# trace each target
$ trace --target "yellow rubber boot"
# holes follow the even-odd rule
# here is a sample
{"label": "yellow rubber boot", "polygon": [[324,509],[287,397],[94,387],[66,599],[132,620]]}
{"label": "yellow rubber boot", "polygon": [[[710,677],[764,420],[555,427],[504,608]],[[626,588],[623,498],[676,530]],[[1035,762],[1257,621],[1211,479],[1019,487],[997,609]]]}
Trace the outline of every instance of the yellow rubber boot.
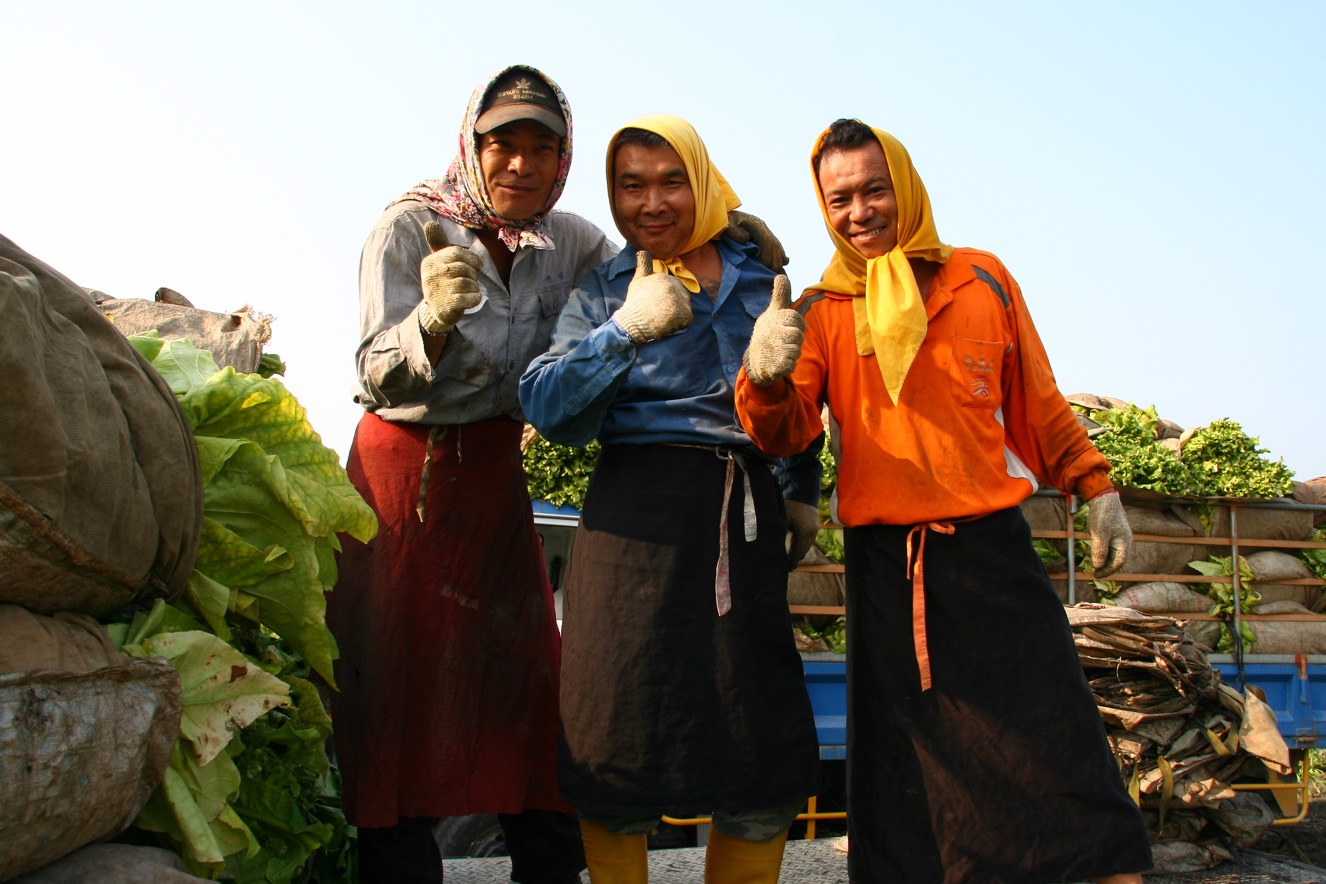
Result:
{"label": "yellow rubber boot", "polygon": [[755,842],[728,836],[712,828],[707,842],[704,884],[777,884],[779,877],[784,849],[788,834],[786,830],[767,842]]}
{"label": "yellow rubber boot", "polygon": [[579,823],[586,862],[592,884],[647,884],[648,876],[647,853],[647,838],[646,834],[630,835],[618,834],[594,823],[581,819]]}

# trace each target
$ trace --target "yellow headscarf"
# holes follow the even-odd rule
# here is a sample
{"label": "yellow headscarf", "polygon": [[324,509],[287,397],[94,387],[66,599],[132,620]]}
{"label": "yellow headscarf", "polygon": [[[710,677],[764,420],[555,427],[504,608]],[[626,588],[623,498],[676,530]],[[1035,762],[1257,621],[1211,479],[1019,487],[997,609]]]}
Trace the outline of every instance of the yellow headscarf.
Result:
{"label": "yellow headscarf", "polygon": [[897,404],[904,378],[923,342],[927,326],[925,306],[908,259],[913,256],[942,263],[948,260],[953,248],[940,241],[932,216],[928,195],[905,147],[887,132],[871,127],[884,152],[898,205],[897,246],[885,255],[868,260],[831,226],[814,161],[829,130],[820,134],[811,153],[812,176],[824,219],[836,251],[820,281],[806,291],[829,291],[859,296],[854,303],[857,348],[860,355],[875,355],[890,399]]}
{"label": "yellow headscarf", "polygon": [[[689,122],[677,116],[665,114],[649,114],[634,119],[618,130],[610,140],[607,152],[606,166],[609,200],[618,229],[626,236],[611,200],[614,189],[614,158],[616,143],[624,128],[638,128],[660,135],[677,153],[683,162],[695,199],[695,225],[680,254],[684,254],[717,237],[728,225],[728,213],[742,204],[718,169],[711,163],[705,145]],[[686,269],[678,255],[665,261],[655,258],[653,265],[654,272],[668,272],[682,281],[689,292],[698,293],[701,288],[697,279]]]}

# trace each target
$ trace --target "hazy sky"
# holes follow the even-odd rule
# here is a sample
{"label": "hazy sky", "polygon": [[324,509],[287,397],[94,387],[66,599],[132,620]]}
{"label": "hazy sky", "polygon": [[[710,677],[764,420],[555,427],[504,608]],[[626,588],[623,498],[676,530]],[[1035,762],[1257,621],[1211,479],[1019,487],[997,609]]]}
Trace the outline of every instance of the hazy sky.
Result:
{"label": "hazy sky", "polygon": [[365,236],[385,204],[423,178],[442,176],[453,155],[466,99],[479,80],[509,63],[532,63],[557,81],[573,105],[575,161],[561,207],[587,216],[620,242],[606,205],[602,153],[610,132],[642,112],[669,112],[691,119],[747,210],[764,217],[787,246],[794,290],[815,282],[833,251],[814,200],[807,155],[817,134],[837,117],[856,117],[893,133],[907,146],[928,189],[943,240],[996,252],[1018,279],[1065,393],[1090,392],[1149,405],[1186,428],[1230,417],[1304,479],[1326,475],[1326,398],[1318,398],[1325,311],[1317,261],[1325,238],[1326,3],[805,2],[531,3],[379,2],[89,3],[0,1],[5,46],[0,55],[0,233],[81,284],[118,297],[150,298],[159,286],[173,287],[202,308],[226,312],[246,304],[275,318],[269,350],[285,358],[288,384],[325,441],[344,458],[360,411],[351,399],[357,338],[357,262]]}

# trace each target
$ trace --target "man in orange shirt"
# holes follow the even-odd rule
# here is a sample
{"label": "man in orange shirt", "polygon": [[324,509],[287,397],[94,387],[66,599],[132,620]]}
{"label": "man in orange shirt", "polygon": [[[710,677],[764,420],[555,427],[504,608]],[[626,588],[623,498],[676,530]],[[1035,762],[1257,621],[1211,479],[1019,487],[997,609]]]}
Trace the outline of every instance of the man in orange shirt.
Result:
{"label": "man in orange shirt", "polygon": [[1135,883],[1152,863],[1142,815],[1125,790],[1079,662],[1064,612],[1035,552],[1018,506],[1043,482],[1088,499],[1095,572],[1102,576],[1120,568],[1132,541],[1105,459],[1093,448],[1058,388],[1016,281],[991,253],[948,246],[938,238],[924,186],[899,141],[856,120],[839,120],[820,136],[811,157],[823,214],[837,251],[822,279],[791,309],[756,326],[736,390],[737,413],[753,442],[773,456],[800,451],[821,432],[821,404],[828,403],[839,478],[836,519],[846,526],[848,662],[849,867],[852,880],[1046,882],[1082,879]]}

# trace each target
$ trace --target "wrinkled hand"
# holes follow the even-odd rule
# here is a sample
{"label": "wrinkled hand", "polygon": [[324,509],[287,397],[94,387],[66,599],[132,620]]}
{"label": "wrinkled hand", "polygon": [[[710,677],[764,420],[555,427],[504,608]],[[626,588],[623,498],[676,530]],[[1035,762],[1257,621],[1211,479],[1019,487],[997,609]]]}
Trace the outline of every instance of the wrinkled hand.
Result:
{"label": "wrinkled hand", "polygon": [[788,257],[781,243],[764,222],[757,216],[734,210],[728,213],[728,226],[723,233],[738,243],[744,244],[753,241],[759,249],[759,261],[775,273],[780,273],[788,263]]}
{"label": "wrinkled hand", "polygon": [[766,386],[790,374],[794,369],[800,356],[804,339],[805,323],[801,315],[790,307],[790,282],[785,275],[779,274],[774,280],[771,298],[768,308],[756,321],[744,360],[748,378],[757,386]]}
{"label": "wrinkled hand", "polygon": [[1093,569],[1097,578],[1108,576],[1121,568],[1130,552],[1132,544],[1132,533],[1126,518],[1121,500],[1117,492],[1110,490],[1091,498],[1088,503],[1088,529],[1091,536]]}
{"label": "wrinkled hand", "polygon": [[440,335],[451,330],[465,311],[478,305],[482,299],[476,276],[483,262],[476,254],[465,248],[449,245],[443,227],[433,220],[425,226],[425,234],[432,253],[421,261],[421,286],[424,298],[419,313],[420,327],[429,334]]}
{"label": "wrinkled hand", "polygon": [[819,528],[819,512],[817,506],[788,499],[784,501],[787,516],[788,530],[785,545],[789,559],[789,570],[795,569],[804,557],[813,543]]}
{"label": "wrinkled hand", "polygon": [[689,293],[679,279],[665,273],[652,273],[652,257],[648,251],[637,251],[637,266],[635,274],[628,288],[625,302],[612,316],[637,345],[664,337],[689,326],[693,320]]}

